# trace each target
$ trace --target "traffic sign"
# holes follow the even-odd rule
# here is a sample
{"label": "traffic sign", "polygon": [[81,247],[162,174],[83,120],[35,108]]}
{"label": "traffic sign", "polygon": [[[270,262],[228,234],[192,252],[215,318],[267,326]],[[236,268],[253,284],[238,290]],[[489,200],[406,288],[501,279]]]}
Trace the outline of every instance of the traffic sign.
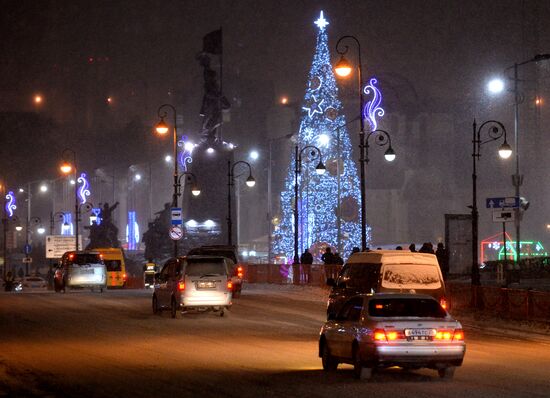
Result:
{"label": "traffic sign", "polygon": [[28,255],[27,256],[31,253],[32,249],[32,248],[30,244],[25,244],[24,249],[24,254]]}
{"label": "traffic sign", "polygon": [[[75,237],[70,235],[51,235],[46,237],[46,258],[61,258],[65,252],[70,251],[74,251],[76,248]],[[79,235],[79,247],[82,247],[82,237],[83,236]]]}
{"label": "traffic sign", "polygon": [[493,221],[496,222],[511,222],[515,220],[514,214],[516,213],[512,210],[495,210],[497,211],[493,211]]}
{"label": "traffic sign", "polygon": [[520,197],[496,197],[494,198],[486,198],[486,208],[519,208],[520,204]]}
{"label": "traffic sign", "polygon": [[32,258],[30,257],[26,257],[22,259],[22,262],[25,263],[32,263]]}
{"label": "traffic sign", "polygon": [[171,224],[174,225],[181,225],[182,223],[182,209],[180,208],[172,208],[171,211]]}
{"label": "traffic sign", "polygon": [[170,228],[169,235],[172,240],[180,240],[183,236],[183,231],[181,227],[176,225],[175,225]]}

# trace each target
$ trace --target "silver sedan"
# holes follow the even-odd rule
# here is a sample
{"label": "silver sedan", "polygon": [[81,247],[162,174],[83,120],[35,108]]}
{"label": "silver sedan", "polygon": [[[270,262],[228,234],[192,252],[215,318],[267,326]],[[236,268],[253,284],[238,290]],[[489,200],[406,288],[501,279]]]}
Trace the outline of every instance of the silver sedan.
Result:
{"label": "silver sedan", "polygon": [[354,365],[354,374],[356,378],[369,379],[374,369],[378,367],[398,366],[410,369],[427,368],[436,369],[440,377],[448,379],[452,378],[456,367],[462,365],[465,352],[464,333],[461,324],[457,321],[431,296],[416,294],[401,294],[380,293],[369,295],[358,295],[348,300],[334,318],[327,321],[320,331],[319,352],[324,370],[328,371],[335,370],[340,362]]}

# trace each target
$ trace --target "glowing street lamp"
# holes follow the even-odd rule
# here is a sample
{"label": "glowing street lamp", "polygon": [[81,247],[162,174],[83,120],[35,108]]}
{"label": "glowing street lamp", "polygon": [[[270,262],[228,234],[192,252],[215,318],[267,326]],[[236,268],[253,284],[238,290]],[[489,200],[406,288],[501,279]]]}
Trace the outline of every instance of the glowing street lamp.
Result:
{"label": "glowing street lamp", "polygon": [[235,167],[241,164],[245,165],[248,168],[249,174],[246,180],[246,184],[249,188],[255,186],[255,180],[252,175],[252,170],[251,166],[248,162],[240,160],[232,164],[231,165],[231,161],[228,161],[228,195],[227,193],[228,201],[228,213],[227,217],[228,237],[228,245],[233,245],[232,234],[232,207],[231,202],[232,188],[234,185],[234,180],[240,176],[235,176],[234,173]]}
{"label": "glowing street lamp", "polygon": [[307,150],[308,152],[306,160],[313,161],[319,158],[319,162],[317,165],[315,170],[318,175],[322,175],[325,173],[326,169],[322,161],[322,153],[318,147],[311,145],[307,145],[300,150],[298,146],[295,146],[295,163],[294,202],[294,255],[293,264],[300,264],[299,250],[298,246],[299,216],[298,204],[299,194],[298,196],[299,188],[298,190],[299,174],[301,173],[302,163],[302,156]]}
{"label": "glowing street lamp", "polygon": [[[157,124],[155,130],[160,135],[166,135],[169,131],[169,126],[164,120],[168,113],[165,109],[171,110],[173,117],[173,161],[174,165],[173,180],[173,188],[172,207],[177,207],[179,187],[178,178],[179,174],[178,172],[177,149],[177,121],[176,108],[170,104],[163,104],[158,109],[157,113],[160,120]],[[178,244],[177,240],[174,240],[174,257],[177,258],[178,254]]]}
{"label": "glowing street lamp", "polygon": [[[503,136],[504,142],[499,148],[499,156],[504,159],[508,159],[512,153],[512,149],[507,142],[506,130],[504,126],[501,122],[494,120],[490,120],[483,123],[478,127],[474,119],[473,126],[473,133],[472,140],[473,148],[472,157],[473,161],[472,184],[472,204],[471,208],[472,220],[472,252],[471,285],[480,285],[480,280],[478,256],[478,223],[477,194],[477,161],[480,157],[480,153],[481,145],[500,139]],[[486,132],[489,138],[484,141],[480,140],[482,131]]]}

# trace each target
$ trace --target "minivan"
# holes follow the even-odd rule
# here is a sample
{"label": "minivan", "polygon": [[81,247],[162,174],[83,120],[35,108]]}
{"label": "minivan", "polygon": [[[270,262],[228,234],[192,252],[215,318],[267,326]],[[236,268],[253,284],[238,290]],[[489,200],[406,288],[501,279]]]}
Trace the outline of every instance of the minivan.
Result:
{"label": "minivan", "polygon": [[64,253],[54,275],[54,287],[56,292],[65,291],[67,287],[74,288],[90,288],[92,291],[97,288],[102,292],[107,285],[107,273],[106,268],[100,253],[96,251],[70,251]]}
{"label": "minivan", "polygon": [[166,309],[170,310],[171,317],[175,318],[178,310],[184,313],[191,310],[205,311],[209,310],[219,313],[220,316],[224,316],[224,310],[230,308],[232,304],[232,292],[233,288],[231,278],[232,261],[225,257],[219,256],[198,256],[191,256],[174,258],[167,261],[160,272],[155,275],[154,290],[152,300],[153,313],[157,314]]}
{"label": "minivan", "polygon": [[420,293],[429,295],[437,299],[443,307],[447,309],[447,303],[444,280],[435,254],[413,252],[402,250],[378,250],[374,251],[352,253],[336,279],[328,278],[327,283],[331,288],[327,308],[327,318],[333,318],[346,300],[355,295],[365,293],[391,292],[408,293]]}

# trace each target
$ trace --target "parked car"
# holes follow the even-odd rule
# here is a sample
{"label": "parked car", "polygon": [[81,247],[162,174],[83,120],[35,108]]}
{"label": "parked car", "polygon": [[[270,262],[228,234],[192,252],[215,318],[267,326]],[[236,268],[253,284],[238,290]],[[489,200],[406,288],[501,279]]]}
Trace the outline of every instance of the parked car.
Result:
{"label": "parked car", "polygon": [[176,317],[177,311],[184,313],[190,310],[198,310],[203,311],[208,310],[218,312],[220,316],[224,316],[224,310],[230,308],[232,304],[232,296],[233,288],[231,278],[231,269],[233,262],[226,257],[218,256],[188,256],[168,260],[164,265],[160,273],[156,274],[152,302],[153,314],[169,308],[172,318]]}
{"label": "parked car", "polygon": [[54,274],[54,288],[56,292],[65,291],[67,287],[72,288],[83,288],[98,289],[103,292],[107,285],[107,271],[99,252],[95,251],[70,251],[63,254],[59,265]]}
{"label": "parked car", "polygon": [[244,267],[238,260],[238,254],[235,246],[227,245],[206,245],[191,249],[188,253],[188,255],[199,255],[222,256],[230,259],[233,263],[231,268],[232,276],[231,278],[233,286],[233,297],[236,298],[240,297],[244,279]]}
{"label": "parked car", "polygon": [[340,309],[345,301],[351,297],[363,293],[391,292],[414,293],[420,293],[427,294],[437,299],[443,307],[447,309],[447,301],[443,277],[435,254],[413,252],[401,250],[377,250],[375,251],[354,253],[349,258],[336,279],[328,278],[327,283],[331,288],[327,305],[327,317],[334,316]]}
{"label": "parked car", "polygon": [[335,370],[340,362],[354,365],[354,377],[365,379],[371,378],[374,368],[398,366],[414,370],[423,367],[437,370],[440,377],[449,379],[453,377],[455,368],[462,365],[465,352],[464,332],[460,323],[456,320],[431,296],[418,294],[379,293],[370,295],[357,295],[346,301],[339,312],[325,323],[320,332],[319,355],[322,359],[323,369],[327,371]]}
{"label": "parked car", "polygon": [[39,276],[26,276],[20,279],[21,289],[24,291],[48,291],[48,282],[43,278]]}

